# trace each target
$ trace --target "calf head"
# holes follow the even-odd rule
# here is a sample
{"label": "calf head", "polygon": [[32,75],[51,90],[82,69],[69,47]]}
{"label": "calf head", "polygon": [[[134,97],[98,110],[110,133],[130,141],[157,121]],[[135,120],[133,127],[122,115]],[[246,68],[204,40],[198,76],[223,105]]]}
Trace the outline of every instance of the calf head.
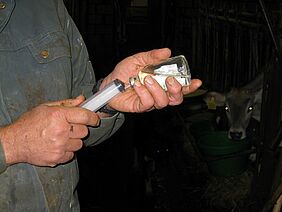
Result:
{"label": "calf head", "polygon": [[229,125],[228,136],[230,139],[237,140],[241,140],[246,138],[246,130],[250,122],[250,119],[253,118],[259,121],[260,119],[261,102],[261,98],[262,90],[254,91],[242,88],[233,88],[232,90],[225,94],[217,92],[208,92],[203,99],[207,102],[213,101],[218,106],[224,106],[225,111],[228,121]]}

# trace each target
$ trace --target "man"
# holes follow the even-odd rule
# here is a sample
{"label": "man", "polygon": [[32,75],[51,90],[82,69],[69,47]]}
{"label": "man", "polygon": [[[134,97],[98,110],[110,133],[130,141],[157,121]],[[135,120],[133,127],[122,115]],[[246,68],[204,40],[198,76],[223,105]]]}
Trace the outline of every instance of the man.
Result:
{"label": "man", "polygon": [[151,77],[147,77],[144,86],[137,81],[133,88],[126,91],[112,100],[108,106],[112,112],[94,112],[78,107],[86,98],[90,96],[94,85],[100,90],[116,78],[126,83],[129,77],[135,75],[146,65],[157,62],[170,56],[170,50],[165,48],[136,54],[121,61],[115,68],[101,83],[97,83],[88,55],[86,48],[81,36],[66,9],[62,0],[6,0],[0,3],[0,148],[0,211],[80,211],[76,191],[78,179],[78,171],[75,153],[84,145],[96,145],[110,137],[122,125],[124,118],[122,112],[145,112],[154,109],[160,109],[168,105],[179,105],[183,99],[183,95],[195,91],[201,84],[201,80],[193,80],[191,86],[183,87],[173,78],[167,78],[167,85],[168,89],[166,93]]}

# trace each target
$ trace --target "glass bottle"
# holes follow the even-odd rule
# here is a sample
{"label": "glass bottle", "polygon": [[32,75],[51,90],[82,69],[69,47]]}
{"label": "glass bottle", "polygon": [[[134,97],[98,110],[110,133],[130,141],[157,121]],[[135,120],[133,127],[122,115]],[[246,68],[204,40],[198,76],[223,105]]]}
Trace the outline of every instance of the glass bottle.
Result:
{"label": "glass bottle", "polygon": [[186,86],[190,84],[191,80],[191,75],[189,66],[187,61],[184,55],[177,55],[179,56],[172,57],[158,64],[149,65],[147,66],[138,73],[138,75],[133,77],[129,78],[129,82],[132,87],[137,79],[138,80],[143,84],[144,84],[144,80],[146,76],[151,75],[161,86],[164,90],[168,90],[167,89],[165,82],[166,78],[170,76],[173,76],[182,86]]}

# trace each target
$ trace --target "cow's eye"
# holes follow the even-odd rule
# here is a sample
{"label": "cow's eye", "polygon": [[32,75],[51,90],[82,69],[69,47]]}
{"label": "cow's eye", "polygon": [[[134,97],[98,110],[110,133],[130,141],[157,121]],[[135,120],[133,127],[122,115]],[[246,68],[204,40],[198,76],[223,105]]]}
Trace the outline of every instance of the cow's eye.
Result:
{"label": "cow's eye", "polygon": [[248,112],[254,111],[253,110],[253,106],[249,106],[248,108]]}
{"label": "cow's eye", "polygon": [[224,106],[226,107],[224,108],[226,112],[229,112],[229,107],[228,106]]}

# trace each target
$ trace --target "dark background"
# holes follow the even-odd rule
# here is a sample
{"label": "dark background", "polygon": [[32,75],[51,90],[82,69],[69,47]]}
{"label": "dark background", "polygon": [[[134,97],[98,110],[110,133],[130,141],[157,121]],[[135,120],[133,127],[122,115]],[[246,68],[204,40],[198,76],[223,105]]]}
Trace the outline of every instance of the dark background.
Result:
{"label": "dark background", "polygon": [[[115,65],[124,58],[135,53],[156,48],[167,47],[171,48],[173,55],[183,54],[187,58],[193,78],[200,78],[203,82],[203,88],[211,90],[226,91],[235,86],[240,86],[245,84],[257,75],[275,53],[272,40],[258,1],[190,0],[159,0],[137,1],[115,0],[64,0],[69,11],[81,32],[88,48],[90,57],[98,80],[112,71]],[[122,128],[109,140],[98,146],[81,150],[78,155],[80,170],[80,182],[78,188],[82,211],[112,211],[118,209],[125,211],[162,211],[166,212],[189,211],[223,211],[219,209],[214,209],[198,206],[205,203],[196,200],[195,196],[201,196],[200,193],[183,196],[179,196],[180,185],[179,180],[183,175],[184,159],[179,158],[183,152],[181,148],[184,142],[177,136],[183,133],[184,126],[175,116],[175,110],[170,107],[161,111],[144,114],[126,114],[126,121]],[[147,194],[146,185],[148,174],[146,156],[155,160],[159,166],[160,173],[167,176],[169,180],[167,191],[162,191],[170,193],[164,197],[152,196]],[[278,1],[265,1],[267,10],[274,28],[275,35],[281,34],[281,5]],[[189,198],[196,201],[188,206],[183,203],[186,199],[189,203]],[[191,183],[204,183],[200,180],[189,179]],[[171,202],[169,206],[163,202]]]}

